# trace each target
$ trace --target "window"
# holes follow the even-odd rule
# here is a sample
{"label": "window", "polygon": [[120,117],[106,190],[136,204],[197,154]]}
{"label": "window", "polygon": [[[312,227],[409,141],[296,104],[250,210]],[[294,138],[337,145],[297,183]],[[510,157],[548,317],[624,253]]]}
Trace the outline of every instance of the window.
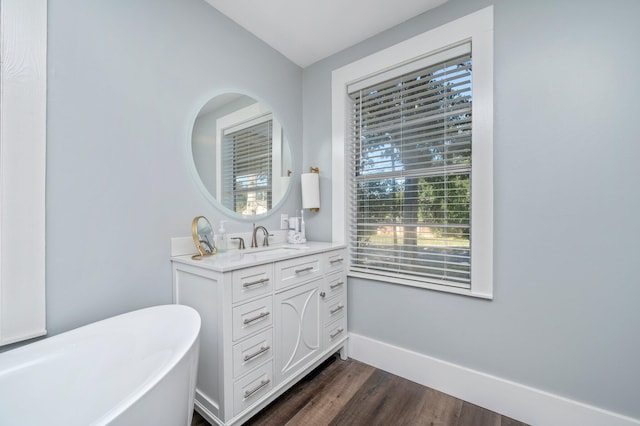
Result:
{"label": "window", "polygon": [[262,214],[271,209],[272,197],[272,147],[273,121],[270,115],[249,123],[223,130],[222,153],[222,204],[231,210],[246,215]]}
{"label": "window", "polygon": [[342,68],[333,73],[333,94],[334,170],[345,170],[345,175],[334,183],[334,240],[348,243],[350,258],[349,275],[488,298],[492,295],[492,8],[487,8]]}
{"label": "window", "polygon": [[437,280],[443,284],[470,288],[470,187],[472,138],[471,101],[472,63],[469,44],[464,44],[462,56],[451,53],[452,59],[430,65],[379,83],[369,82],[366,87],[353,87],[349,92],[352,102],[352,136],[348,150],[352,156],[349,160],[351,189],[349,242],[352,252],[351,264],[353,270],[386,276],[417,280]]}

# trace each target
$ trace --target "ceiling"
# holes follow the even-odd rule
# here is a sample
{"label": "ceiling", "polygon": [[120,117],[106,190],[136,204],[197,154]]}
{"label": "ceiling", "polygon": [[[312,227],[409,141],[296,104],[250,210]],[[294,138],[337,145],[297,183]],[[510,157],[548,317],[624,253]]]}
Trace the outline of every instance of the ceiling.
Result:
{"label": "ceiling", "polygon": [[211,5],[301,67],[305,67],[407,20],[444,3],[448,0],[212,0],[205,0]]}

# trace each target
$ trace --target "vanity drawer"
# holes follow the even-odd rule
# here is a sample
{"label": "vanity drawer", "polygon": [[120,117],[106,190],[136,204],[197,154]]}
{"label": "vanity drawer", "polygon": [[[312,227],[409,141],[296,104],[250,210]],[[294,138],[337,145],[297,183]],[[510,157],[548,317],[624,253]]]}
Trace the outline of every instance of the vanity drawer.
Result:
{"label": "vanity drawer", "polygon": [[347,320],[345,315],[343,317],[325,327],[323,335],[324,349],[328,349],[331,345],[340,341],[347,336]]}
{"label": "vanity drawer", "polygon": [[265,361],[271,359],[273,354],[273,330],[270,328],[233,346],[233,376],[236,378],[241,376]]}
{"label": "vanity drawer", "polygon": [[232,277],[232,301],[235,303],[265,294],[270,293],[273,287],[273,264],[266,264],[234,271]]}
{"label": "vanity drawer", "polygon": [[325,294],[325,300],[332,298],[345,292],[346,288],[347,280],[346,274],[342,272],[337,273],[329,275],[327,274],[325,284],[323,285]]}
{"label": "vanity drawer", "polygon": [[341,271],[345,269],[347,260],[346,257],[346,253],[344,249],[339,249],[341,250],[336,250],[326,253],[325,257],[326,261],[325,272],[328,273],[334,272]]}
{"label": "vanity drawer", "polygon": [[232,309],[232,316],[233,340],[236,341],[253,333],[263,329],[272,325],[273,319],[273,297],[269,296],[254,301],[243,304]]}
{"label": "vanity drawer", "polygon": [[322,275],[322,257],[319,255],[308,256],[300,257],[277,262],[275,266],[275,282],[276,290],[314,279]]}
{"label": "vanity drawer", "polygon": [[344,317],[347,309],[346,298],[343,292],[343,294],[332,299],[328,300],[323,303],[322,309],[324,310],[323,317],[325,324],[327,324],[339,318]]}
{"label": "vanity drawer", "polygon": [[244,377],[234,382],[233,390],[234,398],[234,415],[238,414],[249,407],[272,389],[273,385],[273,364],[271,361],[258,368]]}

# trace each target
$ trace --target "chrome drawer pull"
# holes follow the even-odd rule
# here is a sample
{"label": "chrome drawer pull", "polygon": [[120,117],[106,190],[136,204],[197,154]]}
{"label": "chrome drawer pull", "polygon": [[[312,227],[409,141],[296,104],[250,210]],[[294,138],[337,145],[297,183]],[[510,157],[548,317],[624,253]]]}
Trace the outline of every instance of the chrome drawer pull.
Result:
{"label": "chrome drawer pull", "polygon": [[266,283],[269,282],[269,278],[264,278],[256,281],[243,283],[243,287],[245,288],[260,284]]}
{"label": "chrome drawer pull", "polygon": [[340,257],[340,258],[330,260],[330,262],[331,264],[340,262],[344,261],[344,258]]}
{"label": "chrome drawer pull", "polygon": [[313,270],[315,268],[312,266],[310,266],[308,267],[296,270],[295,271],[296,274]]}
{"label": "chrome drawer pull", "polygon": [[332,339],[334,338],[343,332],[345,330],[342,328],[338,328],[335,333],[330,334],[330,338]]}
{"label": "chrome drawer pull", "polygon": [[253,318],[248,319],[244,319],[243,323],[246,325],[247,325],[255,321],[262,319],[266,317],[271,314],[268,312],[264,312]]}
{"label": "chrome drawer pull", "polygon": [[245,362],[257,357],[263,354],[269,350],[270,348],[270,346],[262,346],[258,351],[250,355],[246,355],[244,356],[244,360]]}
{"label": "chrome drawer pull", "polygon": [[257,392],[266,386],[270,383],[270,379],[265,379],[267,380],[262,380],[260,384],[255,388],[251,390],[245,391],[244,395],[244,399],[246,399],[250,397]]}
{"label": "chrome drawer pull", "polygon": [[330,310],[330,314],[334,314],[339,311],[343,309],[345,307],[341,304],[339,305],[335,308]]}
{"label": "chrome drawer pull", "polygon": [[342,281],[339,281],[335,284],[330,284],[330,288],[333,289],[334,289],[344,284],[344,281],[340,280]]}

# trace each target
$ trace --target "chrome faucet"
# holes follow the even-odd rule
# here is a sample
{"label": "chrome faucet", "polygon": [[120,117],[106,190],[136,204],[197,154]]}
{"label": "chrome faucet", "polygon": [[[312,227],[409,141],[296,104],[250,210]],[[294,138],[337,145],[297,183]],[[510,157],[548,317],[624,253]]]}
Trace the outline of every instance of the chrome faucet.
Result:
{"label": "chrome faucet", "polygon": [[232,237],[231,240],[238,240],[238,249],[241,250],[245,249],[245,243],[243,238],[241,237]]}
{"label": "chrome faucet", "polygon": [[263,246],[269,246],[269,244],[268,237],[271,235],[265,227],[261,225],[260,226],[256,226],[254,222],[253,227],[253,231],[251,243],[251,248],[255,248],[258,247],[256,235],[258,230],[260,229],[263,231],[264,237],[263,242]]}

